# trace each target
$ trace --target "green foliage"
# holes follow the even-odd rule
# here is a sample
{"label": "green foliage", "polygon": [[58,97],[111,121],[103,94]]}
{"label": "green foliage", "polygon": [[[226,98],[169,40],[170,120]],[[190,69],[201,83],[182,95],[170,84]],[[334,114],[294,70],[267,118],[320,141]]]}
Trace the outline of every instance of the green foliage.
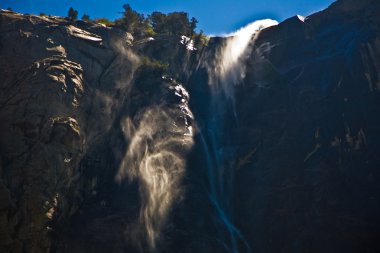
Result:
{"label": "green foliage", "polygon": [[197,34],[196,32],[193,37],[194,37],[194,46],[195,48],[199,48],[205,45],[207,45],[207,44],[209,40],[209,38],[205,35],[204,34],[203,30],[199,30],[201,31]]}
{"label": "green foliage", "polygon": [[159,61],[146,57],[144,58],[143,58],[138,69],[137,74],[136,82],[140,90],[147,90],[154,89],[155,84],[156,84],[161,81],[161,79],[163,75],[168,69],[168,64]]}
{"label": "green foliage", "polygon": [[70,8],[68,12],[68,18],[70,18],[72,20],[76,20],[78,16],[78,11],[76,10],[71,7]]}
{"label": "green foliage", "polygon": [[123,6],[122,18],[115,20],[115,24],[128,32],[132,33],[136,37],[142,37],[166,34],[167,35],[185,35],[191,37],[193,36],[196,25],[199,22],[193,17],[190,21],[186,12],[175,12],[166,14],[159,12],[154,12],[146,18],[141,14],[134,10],[132,8],[128,3]]}
{"label": "green foliage", "polygon": [[198,21],[198,20],[193,17],[192,17],[190,21],[190,28],[191,36],[189,37],[192,37],[194,35],[195,31]]}
{"label": "green foliage", "polygon": [[193,17],[190,21],[187,13],[183,12],[173,12],[168,14],[164,14],[160,12],[154,12],[147,17],[154,31],[158,34],[181,35],[185,35],[191,37],[194,33],[198,21]]}
{"label": "green foliage", "polygon": [[141,62],[141,63],[140,67],[152,69],[152,70],[157,71],[162,73],[166,71],[168,68],[168,64],[157,60],[146,57],[144,57]]}
{"label": "green foliage", "polygon": [[116,24],[120,26],[128,32],[135,34],[143,27],[144,21],[144,15],[137,12],[133,10],[129,4],[124,4],[123,7],[124,11],[121,13],[123,14],[122,18],[115,21]]}
{"label": "green foliage", "polygon": [[126,3],[123,7],[124,11],[122,13],[123,16],[119,19],[115,20],[115,25],[129,32],[134,36],[138,38],[146,37],[148,36],[150,37],[156,35],[157,33],[153,27],[152,26],[149,19],[145,18],[144,15],[139,13],[132,9],[130,5]]}
{"label": "green foliage", "polygon": [[154,30],[152,26],[148,25],[150,26],[146,26],[144,33],[148,36],[151,37],[157,35],[157,34]]}
{"label": "green foliage", "polygon": [[153,12],[152,14],[148,16],[148,18],[153,30],[158,34],[163,34],[167,33],[166,21],[167,17],[166,15],[160,12]]}
{"label": "green foliage", "polygon": [[81,19],[84,21],[88,22],[89,20],[90,22],[90,18],[89,15],[85,14],[84,14]]}
{"label": "green foliage", "polygon": [[188,14],[184,12],[172,12],[174,13],[169,13],[167,17],[168,21],[167,24],[169,31],[170,34],[177,35],[190,35],[191,33],[190,29],[190,25],[188,17]]}
{"label": "green foliage", "polygon": [[44,16],[48,16],[44,13],[42,12],[38,15],[42,17]]}
{"label": "green foliage", "polygon": [[111,26],[115,25],[115,23],[105,18],[97,18],[93,21],[96,23],[102,24],[107,26]]}
{"label": "green foliage", "polygon": [[[116,26],[132,34],[137,39],[159,35],[175,35],[177,36],[184,35],[193,39],[196,38],[196,34],[195,30],[198,22],[193,16],[190,20],[187,12],[174,12],[166,14],[157,11],[153,12],[145,18],[143,14],[139,13],[133,9],[129,4],[123,5],[122,17],[113,21],[113,22],[105,18],[98,18],[93,21],[109,26]],[[69,17],[74,21],[77,17],[77,12],[72,8],[69,9]],[[88,15],[83,15],[82,20],[86,21],[90,20]]]}

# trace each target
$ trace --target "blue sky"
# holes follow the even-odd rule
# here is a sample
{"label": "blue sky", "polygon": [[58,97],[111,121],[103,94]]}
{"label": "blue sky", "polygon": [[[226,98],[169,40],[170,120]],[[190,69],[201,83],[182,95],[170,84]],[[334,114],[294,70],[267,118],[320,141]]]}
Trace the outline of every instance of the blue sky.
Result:
{"label": "blue sky", "polygon": [[92,0],[0,0],[0,8],[6,8],[11,7],[13,10],[24,13],[31,13],[38,14],[42,12],[53,15],[66,16],[70,6],[78,10],[79,14],[79,18],[86,12],[91,18],[100,17],[105,17],[112,20],[119,17],[123,4],[128,3],[137,11],[141,13],[148,14],[154,11],[160,11],[165,13],[176,11],[184,11],[189,13],[190,17],[195,16],[199,22],[198,29],[202,29],[208,34],[219,34],[231,32],[257,19],[269,18],[281,21],[297,14],[305,16],[323,9],[329,6],[334,0],[189,0],[185,1],[175,0]]}

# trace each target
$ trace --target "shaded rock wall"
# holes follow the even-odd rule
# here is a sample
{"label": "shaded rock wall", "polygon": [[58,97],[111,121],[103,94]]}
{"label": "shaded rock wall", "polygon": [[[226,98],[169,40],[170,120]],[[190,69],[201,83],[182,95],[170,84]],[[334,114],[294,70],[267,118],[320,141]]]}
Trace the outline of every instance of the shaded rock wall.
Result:
{"label": "shaded rock wall", "polygon": [[[370,252],[379,250],[379,200],[380,190],[378,186],[380,161],[378,157],[379,121],[378,59],[379,55],[379,4],[375,1],[356,2],[352,1],[338,1],[326,10],[305,18],[295,16],[273,27],[263,30],[255,40],[250,57],[246,61],[247,71],[244,79],[240,85],[235,86],[236,119],[227,110],[225,121],[215,131],[224,127],[223,143],[214,150],[220,153],[235,147],[237,155],[230,158],[235,165],[235,171],[225,170],[226,181],[233,181],[233,189],[231,219],[251,247],[252,252]],[[192,96],[192,108],[198,123],[206,122],[203,131],[210,131],[207,127],[207,121],[216,115],[203,109],[210,106],[210,93],[206,92],[209,78],[207,66],[201,66],[192,76],[189,82],[189,89]],[[226,42],[224,38],[215,38],[203,54],[208,64],[218,51],[215,47]],[[246,245],[240,241],[240,252],[246,252]]]}
{"label": "shaded rock wall", "polygon": [[[377,1],[340,0],[326,10],[312,15],[305,20],[294,17],[261,32],[252,45],[250,54],[246,61],[246,74],[240,85],[234,87],[235,104],[220,96],[221,106],[216,114],[207,66],[226,40],[214,37],[202,50],[190,52],[174,37],[161,37],[153,41],[132,42],[122,31],[80,21],[74,22],[57,17],[39,17],[2,11],[0,19],[0,252],[231,252],[234,242],[239,252],[373,252],[380,250],[379,150],[380,136],[380,71],[380,7]],[[149,247],[139,222],[144,200],[142,180],[115,181],[131,141],[124,124],[126,119],[137,127],[151,107],[170,110],[175,127],[194,127],[194,145],[188,154],[185,169],[178,184],[180,189],[169,210],[154,249]],[[223,212],[237,230],[231,234],[211,198],[210,164],[224,164],[220,173],[225,191],[222,203]],[[183,86],[169,77],[162,78],[163,70],[140,67],[145,56],[170,63],[167,73],[181,81]],[[148,144],[176,129],[156,127],[151,139],[144,139]],[[184,87],[190,93],[189,102],[185,91],[178,92]],[[174,152],[184,154],[177,145]],[[194,123],[189,109],[194,113]]]}
{"label": "shaded rock wall", "polygon": [[253,252],[375,252],[380,249],[379,241],[380,207],[379,169],[380,103],[378,58],[380,54],[379,3],[373,0],[361,3],[350,1],[338,1],[325,11],[310,16],[304,22],[297,17],[290,18],[277,26],[262,32],[256,42],[254,50],[248,62],[249,66],[244,85],[237,87],[236,91],[239,126],[237,133],[241,156],[236,180],[235,205],[237,224],[252,246]]}

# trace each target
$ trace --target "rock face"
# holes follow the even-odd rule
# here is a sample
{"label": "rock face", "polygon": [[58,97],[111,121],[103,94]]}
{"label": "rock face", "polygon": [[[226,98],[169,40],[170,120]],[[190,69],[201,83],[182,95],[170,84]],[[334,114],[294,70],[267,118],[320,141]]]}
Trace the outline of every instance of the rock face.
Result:
{"label": "rock face", "polygon": [[[306,18],[295,16],[277,25],[263,30],[256,36],[241,64],[245,64],[245,74],[238,84],[232,84],[233,98],[211,88],[209,66],[227,39],[214,37],[202,50],[188,51],[178,38],[169,36],[138,42],[131,41],[129,35],[119,30],[81,21],[74,22],[58,17],[40,17],[0,11],[0,252],[168,252],[380,252],[380,156],[380,3],[375,0],[356,1],[340,0],[327,9]],[[144,59],[148,57],[169,63],[168,69],[156,62]]]}
{"label": "rock face", "polygon": [[[1,35],[0,39],[1,99],[1,187],[1,205],[0,248],[2,252],[45,252],[52,246],[48,234],[53,230],[50,224],[63,224],[80,208],[84,192],[93,191],[83,184],[84,174],[83,160],[93,147],[100,144],[112,127],[118,108],[122,108],[123,98],[121,94],[127,91],[136,65],[137,58],[122,49],[119,44],[125,43],[120,35],[99,26],[88,26],[86,31],[63,19],[28,16],[2,11],[0,18]],[[92,32],[102,35],[106,40]]]}
{"label": "rock face", "polygon": [[237,133],[240,152],[240,165],[236,176],[235,207],[236,223],[251,244],[253,252],[375,252],[379,250],[380,220],[380,189],[378,183],[380,179],[378,149],[380,133],[379,123],[380,87],[379,70],[380,42],[380,3],[373,1],[356,2],[352,1],[338,1],[325,11],[312,15],[303,21],[297,17],[290,18],[277,26],[263,31],[256,42],[254,50],[248,61],[248,70],[244,84],[236,88],[238,127]]}

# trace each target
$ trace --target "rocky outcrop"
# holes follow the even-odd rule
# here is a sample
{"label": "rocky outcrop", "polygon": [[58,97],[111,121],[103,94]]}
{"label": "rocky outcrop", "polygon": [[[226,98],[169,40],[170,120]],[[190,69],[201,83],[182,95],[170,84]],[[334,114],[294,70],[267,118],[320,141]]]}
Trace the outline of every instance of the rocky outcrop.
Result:
{"label": "rocky outcrop", "polygon": [[1,81],[0,106],[1,194],[1,203],[0,248],[2,252],[46,252],[51,246],[50,234],[53,230],[53,224],[63,224],[75,213],[79,210],[83,193],[92,189],[84,189],[80,183],[84,171],[78,166],[88,151],[106,135],[116,117],[117,108],[121,108],[124,98],[119,95],[127,91],[138,59],[121,46],[125,41],[116,33],[100,26],[84,24],[88,31],[79,28],[81,23],[75,24],[60,18],[50,18],[24,15],[8,12],[2,12],[0,18],[1,35],[0,40],[0,77]]}
{"label": "rocky outcrop", "polygon": [[228,96],[210,86],[210,70],[227,38],[211,38],[208,45],[191,52],[173,35],[138,41],[120,30],[82,21],[72,21],[57,17],[24,15],[8,11],[0,11],[0,251],[13,253],[24,252],[313,252],[375,252],[380,250],[380,192],[379,183],[380,103],[380,4],[375,0],[339,0],[327,9],[306,18],[295,16],[277,25],[263,30],[252,41],[248,57],[243,59],[245,74]]}

